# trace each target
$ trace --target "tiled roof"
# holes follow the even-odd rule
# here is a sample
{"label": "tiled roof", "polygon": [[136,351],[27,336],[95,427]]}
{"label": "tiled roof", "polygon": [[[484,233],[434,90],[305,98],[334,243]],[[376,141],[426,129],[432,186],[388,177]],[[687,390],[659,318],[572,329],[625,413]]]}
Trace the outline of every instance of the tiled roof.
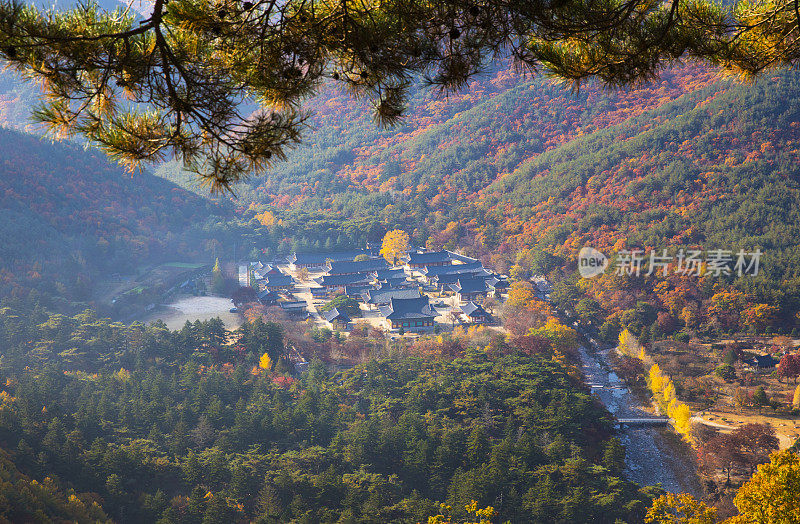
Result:
{"label": "tiled roof", "polygon": [[775,366],[780,362],[770,355],[755,355],[750,359],[746,360],[745,362],[753,366],[763,368],[770,368]]}
{"label": "tiled roof", "polygon": [[478,272],[483,270],[483,265],[479,262],[472,262],[474,263],[458,264],[443,266],[436,266],[424,267],[421,271],[425,276],[430,277],[441,274],[452,273],[459,273]]}
{"label": "tiled roof", "polygon": [[465,263],[470,263],[477,262],[478,260],[474,258],[459,254],[455,252],[449,251],[447,251],[449,254],[452,260],[457,261],[459,261]]}
{"label": "tiled roof", "polygon": [[334,261],[325,266],[326,273],[330,275],[342,274],[365,273],[387,268],[387,262],[382,258],[378,259],[371,259],[357,262],[353,261]]}
{"label": "tiled roof", "polygon": [[406,278],[406,272],[401,268],[393,269],[387,268],[379,269],[373,272],[373,275],[376,279],[381,280],[401,278]]}
{"label": "tiled roof", "polygon": [[486,292],[487,290],[485,279],[481,278],[461,278],[454,284],[450,284],[450,289],[457,293],[471,293]]}
{"label": "tiled roof", "polygon": [[431,251],[422,253],[416,252],[408,253],[408,264],[420,265],[450,262],[452,261],[452,257],[448,251]]}
{"label": "tiled roof", "polygon": [[270,275],[280,274],[279,270],[273,266],[269,264],[265,265],[260,262],[258,263],[262,266],[254,270],[254,274],[257,279],[261,279],[265,278]]}
{"label": "tiled roof", "polygon": [[470,301],[465,305],[461,307],[461,311],[467,316],[472,318],[484,316],[484,317],[488,317],[489,315],[482,306]]}
{"label": "tiled roof", "polygon": [[328,258],[337,261],[351,261],[356,257],[363,254],[371,256],[370,252],[366,250],[356,250],[352,251],[348,251],[328,253],[293,253],[286,258],[289,263],[304,264],[324,264]]}
{"label": "tiled roof", "polygon": [[335,321],[342,322],[350,322],[350,317],[343,312],[341,312],[335,307],[330,310],[323,312],[322,316],[326,321],[331,322]]}
{"label": "tiled roof", "polygon": [[[406,284],[410,285],[415,284],[413,281],[410,281],[404,277],[400,277],[394,278],[395,277],[387,279],[381,280],[379,282],[388,287],[406,287]],[[417,282],[416,286],[420,285]]]}
{"label": "tiled roof", "polygon": [[363,294],[364,300],[366,303],[379,305],[384,304],[388,304],[392,298],[405,299],[417,299],[421,297],[418,288],[413,289],[401,288],[400,289],[387,287],[385,288],[366,290]]}
{"label": "tiled roof", "polygon": [[307,303],[304,301],[286,301],[282,302],[278,302],[279,306],[283,309],[299,309],[307,307]]}
{"label": "tiled roof", "polygon": [[499,288],[503,289],[508,287],[509,285],[508,281],[504,279],[499,278],[494,276],[486,280],[487,286],[493,288]]}
{"label": "tiled roof", "polygon": [[262,303],[267,304],[272,303],[277,301],[278,295],[272,291],[268,290],[264,290],[258,293],[257,297]]}
{"label": "tiled roof", "polygon": [[374,288],[369,284],[355,284],[351,285],[345,285],[345,295],[352,297],[361,298],[362,294],[366,291]]}
{"label": "tiled roof", "polygon": [[[471,276],[477,273],[447,273],[443,274],[437,275],[431,278],[436,282],[437,285],[441,285],[454,284],[460,279],[465,278],[465,276]],[[477,271],[481,271],[479,268]]]}
{"label": "tiled roof", "polygon": [[286,286],[293,285],[295,280],[289,275],[285,275],[281,273],[271,274],[265,276],[264,281],[267,287]]}
{"label": "tiled roof", "polygon": [[412,298],[406,299],[392,298],[388,304],[379,308],[382,315],[389,320],[429,319],[435,318],[436,314],[430,304],[427,296],[422,296],[418,298]]}
{"label": "tiled roof", "polygon": [[369,282],[371,278],[368,273],[362,273],[358,274],[349,274],[325,275],[315,278],[314,281],[323,286],[343,286]]}

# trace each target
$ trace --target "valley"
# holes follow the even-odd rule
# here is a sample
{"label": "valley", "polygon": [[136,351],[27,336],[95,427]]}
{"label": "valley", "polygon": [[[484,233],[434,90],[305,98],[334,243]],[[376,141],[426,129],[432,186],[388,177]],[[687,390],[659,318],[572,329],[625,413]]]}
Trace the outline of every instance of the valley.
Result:
{"label": "valley", "polygon": [[[620,439],[626,451],[626,474],[632,479],[644,485],[653,485],[658,484],[668,491],[675,493],[688,493],[701,497],[703,492],[691,457],[681,456],[685,449],[679,450],[667,443],[661,429],[657,427],[642,426],[622,428]],[[606,354],[610,349],[593,348],[589,350],[583,347],[580,351],[583,370],[586,382],[592,388],[592,392],[602,400],[604,406],[617,418],[650,418],[655,416],[651,407],[642,406],[634,395],[621,379],[614,373],[612,365],[607,361]]]}
{"label": "valley", "polygon": [[[222,192],[212,192],[167,153],[141,172],[125,171],[100,149],[50,140],[29,119],[36,91],[8,73],[0,74],[0,450],[0,520],[188,524],[259,522],[319,523],[512,522],[640,523],[673,493],[717,514],[707,524],[748,513],[742,497],[767,490],[760,476],[771,460],[796,469],[800,434],[800,170],[800,72],[774,69],[745,84],[709,64],[675,62],[644,83],[614,89],[590,79],[575,90],[541,74],[525,74],[500,58],[444,97],[416,76],[406,79],[409,107],[394,126],[376,125],[371,100],[352,96],[371,71],[326,73],[296,108],[303,114],[299,144],[281,151],[256,139],[240,151],[265,155],[262,165]],[[221,33],[261,5],[217,7],[174,0],[169,16],[197,16],[188,26],[200,36]],[[614,271],[634,254],[672,254],[700,251],[696,275],[665,263],[663,272]],[[764,252],[757,272],[715,271],[707,253]],[[314,72],[313,55],[276,52],[292,66],[270,80],[284,86]],[[580,274],[580,251],[588,246],[607,259],[609,269],[591,277]],[[164,124],[150,141],[128,131],[112,136],[143,156],[169,126]],[[269,98],[272,123],[296,107]],[[160,109],[193,114],[179,99]],[[125,69],[121,93],[137,71]],[[450,44],[468,39],[449,28]],[[222,102],[209,113],[223,118]]]}

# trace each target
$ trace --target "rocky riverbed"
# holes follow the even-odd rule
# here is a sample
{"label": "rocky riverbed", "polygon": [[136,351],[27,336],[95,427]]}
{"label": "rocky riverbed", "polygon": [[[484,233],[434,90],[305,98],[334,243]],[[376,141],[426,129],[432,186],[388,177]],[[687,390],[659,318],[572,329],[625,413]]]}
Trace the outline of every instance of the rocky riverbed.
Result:
{"label": "rocky riverbed", "polygon": [[[697,496],[701,490],[690,460],[679,455],[674,446],[669,446],[662,432],[670,430],[653,426],[622,427],[618,435],[626,450],[626,473],[628,478],[642,485],[651,485],[660,484],[666,490],[674,493],[687,492]],[[644,407],[614,372],[608,360],[608,350],[589,351],[581,346],[580,351],[585,379],[592,389],[593,394],[597,396],[611,413],[618,418],[649,418],[655,415]]]}

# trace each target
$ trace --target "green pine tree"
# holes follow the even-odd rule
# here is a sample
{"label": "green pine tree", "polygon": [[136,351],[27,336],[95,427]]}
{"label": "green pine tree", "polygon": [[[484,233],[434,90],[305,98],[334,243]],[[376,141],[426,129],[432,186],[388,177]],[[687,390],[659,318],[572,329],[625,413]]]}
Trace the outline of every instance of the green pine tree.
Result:
{"label": "green pine tree", "polygon": [[[670,63],[685,59],[709,62],[743,76],[753,76],[771,67],[797,64],[800,38],[799,15],[795,1],[721,3],[711,0],[685,2],[545,0],[433,2],[390,0],[375,2],[284,0],[231,1],[154,0],[151,14],[140,21],[128,11],[105,12],[89,1],[67,11],[40,12],[36,6],[11,0],[0,0],[0,59],[32,81],[41,81],[44,102],[34,115],[60,137],[81,134],[132,170],[144,161],[160,162],[170,155],[181,159],[215,190],[225,189],[246,175],[267,169],[274,161],[284,158],[286,148],[299,141],[305,118],[300,104],[323,82],[334,82],[373,102],[376,120],[387,125],[398,121],[404,113],[411,79],[422,76],[446,92],[458,89],[496,57],[510,56],[533,72],[542,68],[575,84],[596,77],[613,86],[651,79]],[[252,112],[255,103],[263,110]]]}

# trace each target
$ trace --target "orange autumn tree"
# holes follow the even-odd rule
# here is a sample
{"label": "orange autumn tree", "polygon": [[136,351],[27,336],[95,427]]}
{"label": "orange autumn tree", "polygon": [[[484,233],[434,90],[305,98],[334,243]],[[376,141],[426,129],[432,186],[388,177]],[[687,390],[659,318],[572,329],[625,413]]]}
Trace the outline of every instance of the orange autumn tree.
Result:
{"label": "orange autumn tree", "polygon": [[526,308],[533,305],[535,301],[537,301],[533,286],[530,282],[524,281],[518,281],[511,284],[509,288],[506,303],[507,306],[514,308]]}
{"label": "orange autumn tree", "polygon": [[264,226],[270,227],[276,224],[276,219],[274,214],[268,210],[267,210],[262,213],[254,215],[254,218],[259,221],[260,224]]}
{"label": "orange autumn tree", "polygon": [[518,337],[528,335],[530,329],[536,329],[544,325],[553,315],[550,305],[536,297],[531,283],[526,281],[520,281],[512,284],[509,289],[508,296],[503,308],[503,319],[505,327],[513,334]]}
{"label": "orange autumn tree", "polygon": [[770,325],[775,321],[779,311],[778,307],[763,303],[760,303],[742,311],[742,319],[745,325],[751,325],[763,328]]}
{"label": "orange autumn tree", "polygon": [[549,341],[553,351],[564,353],[572,352],[578,345],[577,334],[575,330],[561,323],[554,317],[550,317],[544,325],[538,328],[531,329],[528,334],[537,337],[541,337]]}

